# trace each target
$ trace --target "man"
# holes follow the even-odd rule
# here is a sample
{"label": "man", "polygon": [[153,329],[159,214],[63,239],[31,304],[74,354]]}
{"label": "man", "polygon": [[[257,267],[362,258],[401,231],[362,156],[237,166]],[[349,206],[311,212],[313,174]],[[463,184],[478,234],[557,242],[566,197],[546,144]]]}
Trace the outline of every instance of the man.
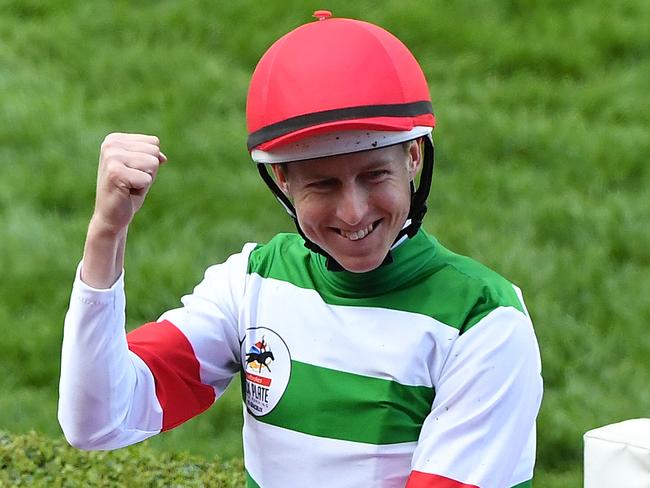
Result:
{"label": "man", "polygon": [[249,148],[261,175],[294,220],[299,234],[280,234],[265,245],[249,244],[222,264],[210,267],[192,294],[181,299],[184,305],[126,335],[124,329],[123,263],[127,229],[166,159],[155,136],[111,133],[102,144],[96,203],[65,324],[59,420],[70,443],[84,449],[116,449],[172,428],[208,408],[239,372],[245,409],[244,450],[249,486],[274,487],[324,486],[343,487],[465,487],[498,488],[530,486],[535,455],[535,421],[542,395],[539,354],[532,326],[519,290],[500,276],[468,258],[451,253],[420,228],[432,175],[433,151],[430,135],[435,123],[426,81],[414,57],[398,39],[377,26],[356,20],[331,18],[330,12],[317,11],[317,20],[286,34],[265,53],[253,74],[248,97]]}

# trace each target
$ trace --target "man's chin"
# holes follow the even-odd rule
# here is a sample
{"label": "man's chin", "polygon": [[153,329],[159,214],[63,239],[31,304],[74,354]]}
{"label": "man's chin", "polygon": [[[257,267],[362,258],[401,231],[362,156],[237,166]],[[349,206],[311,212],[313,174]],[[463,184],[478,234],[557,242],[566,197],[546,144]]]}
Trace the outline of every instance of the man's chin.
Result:
{"label": "man's chin", "polygon": [[376,230],[365,238],[355,241],[342,241],[342,237],[338,236],[332,241],[322,242],[321,246],[341,267],[347,271],[354,273],[363,273],[371,271],[381,266],[385,259],[390,249],[388,242],[383,235],[379,233],[375,234]]}

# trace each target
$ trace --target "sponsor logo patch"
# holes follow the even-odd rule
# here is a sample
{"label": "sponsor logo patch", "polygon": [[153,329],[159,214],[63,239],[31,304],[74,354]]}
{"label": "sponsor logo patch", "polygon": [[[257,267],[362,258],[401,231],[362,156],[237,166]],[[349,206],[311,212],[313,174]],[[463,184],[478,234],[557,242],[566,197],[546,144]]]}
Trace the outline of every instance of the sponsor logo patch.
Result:
{"label": "sponsor logo patch", "polygon": [[288,348],[283,339],[274,330],[264,327],[248,328],[242,346],[242,361],[244,372],[244,395],[247,408],[250,413],[255,416],[262,416],[271,412],[279,402],[287,387],[291,370],[291,360]]}

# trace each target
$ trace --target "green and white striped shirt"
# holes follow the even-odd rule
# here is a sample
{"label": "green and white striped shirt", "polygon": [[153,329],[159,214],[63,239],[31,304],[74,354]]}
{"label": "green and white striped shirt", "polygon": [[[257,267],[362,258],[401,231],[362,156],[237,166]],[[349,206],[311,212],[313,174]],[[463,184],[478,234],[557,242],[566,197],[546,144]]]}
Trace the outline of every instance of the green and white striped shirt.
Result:
{"label": "green and white striped shirt", "polygon": [[[111,388],[135,391],[122,408],[99,417],[110,419],[111,431],[100,425],[88,435],[91,449],[120,447],[173,427],[208,408],[238,372],[244,401],[244,457],[250,485],[264,488],[314,486],[351,487],[463,487],[500,488],[529,486],[535,459],[535,422],[542,396],[539,352],[531,323],[519,289],[494,272],[472,260],[450,252],[423,231],[392,250],[393,262],[367,273],[329,272],[323,257],[306,249],[300,236],[282,233],[265,245],[246,245],[242,252],[207,270],[204,280],[183,301],[183,307],[164,313],[157,322],[145,325],[125,337],[121,353],[111,351],[112,377],[124,369],[135,370],[133,383],[124,382]],[[79,357],[79,350],[89,348],[75,331],[88,322],[117,323],[113,330],[123,329],[121,281],[106,293],[112,293],[111,305],[90,311],[86,302],[101,301],[77,279],[67,319],[65,353]],[[80,422],[67,418],[63,407],[79,408],[79,400],[68,400],[64,392],[68,384],[79,387],[81,380],[66,368],[62,373],[62,425],[72,432]],[[102,363],[101,358],[92,357],[92,364]]]}

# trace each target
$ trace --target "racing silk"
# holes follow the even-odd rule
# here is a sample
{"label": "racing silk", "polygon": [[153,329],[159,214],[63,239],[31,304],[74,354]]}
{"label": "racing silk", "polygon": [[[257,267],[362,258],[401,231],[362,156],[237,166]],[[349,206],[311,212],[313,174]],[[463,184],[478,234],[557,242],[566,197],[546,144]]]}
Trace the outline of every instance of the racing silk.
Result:
{"label": "racing silk", "polygon": [[59,417],[68,441],[83,448],[110,449],[127,445],[176,426],[210,407],[236,374],[240,377],[244,407],[244,454],[249,486],[266,488],[306,486],[412,488],[501,488],[530,486],[535,458],[535,421],[542,395],[539,353],[532,326],[518,289],[494,272],[468,258],[450,252],[422,230],[416,236],[393,250],[393,262],[364,274],[328,271],[324,258],[306,249],[299,235],[281,233],[265,245],[246,245],[242,252],[209,269],[192,294],[182,298],[183,307],[166,312],[156,321],[125,335],[123,277],[109,290],[93,290],[76,279],[64,336]]}

